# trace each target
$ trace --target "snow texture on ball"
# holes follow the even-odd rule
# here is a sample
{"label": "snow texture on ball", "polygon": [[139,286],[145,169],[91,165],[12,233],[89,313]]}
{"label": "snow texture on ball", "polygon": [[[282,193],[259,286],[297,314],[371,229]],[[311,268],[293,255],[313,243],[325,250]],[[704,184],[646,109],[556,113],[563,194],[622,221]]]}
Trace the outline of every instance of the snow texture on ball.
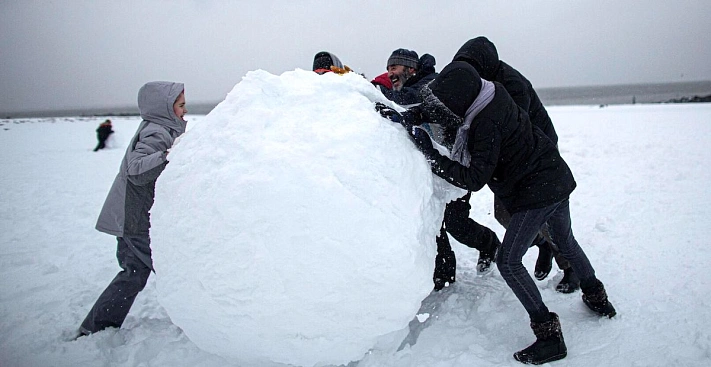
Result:
{"label": "snow texture on ball", "polygon": [[383,336],[405,329],[431,289],[437,236],[446,201],[463,192],[447,189],[445,183],[431,174],[428,163],[412,144],[404,128],[381,117],[373,108],[375,101],[393,105],[357,73],[320,75],[299,69],[278,76],[262,71],[249,72],[213,111],[181,137],[168,154],[170,162],[156,184],[156,201],[152,212],[152,243],[159,300],[173,321],[200,349],[248,364],[274,362],[305,366],[346,363],[360,359]]}

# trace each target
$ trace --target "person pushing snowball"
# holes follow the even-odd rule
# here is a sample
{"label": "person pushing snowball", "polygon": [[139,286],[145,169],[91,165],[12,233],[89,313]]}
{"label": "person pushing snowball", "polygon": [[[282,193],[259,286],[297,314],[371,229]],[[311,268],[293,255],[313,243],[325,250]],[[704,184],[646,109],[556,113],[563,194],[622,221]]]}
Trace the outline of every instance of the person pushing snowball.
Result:
{"label": "person pushing snowball", "polygon": [[[585,305],[600,316],[613,317],[617,312],[609,301],[604,285],[596,276],[594,268],[572,233],[569,205],[569,196],[576,186],[572,173],[552,141],[537,127],[531,124],[528,114],[517,105],[501,84],[482,79],[473,66],[464,61],[454,61],[445,67],[435,79],[420,90],[423,102],[418,108],[407,110],[400,122],[409,130],[414,142],[430,163],[432,172],[454,185],[472,191],[477,191],[487,185],[502,202],[512,216],[496,258],[497,267],[501,275],[528,313],[536,341],[530,346],[513,354],[516,360],[529,364],[541,364],[565,358],[567,352],[558,315],[547,308],[536,285],[521,262],[522,258],[543,225],[547,224],[551,237],[579,277]],[[426,131],[414,125],[425,120],[456,129],[450,160],[436,151]],[[411,119],[418,114],[427,115]]]}
{"label": "person pushing snowball", "polygon": [[116,177],[105,201],[96,225],[96,230],[116,236],[118,242],[116,255],[121,270],[99,297],[80,326],[77,337],[94,333],[109,327],[121,327],[137,295],[145,286],[153,267],[151,253],[149,231],[150,226],[149,211],[153,204],[156,180],[168,164],[167,156],[168,151],[179,136],[185,132],[187,123],[183,118],[187,112],[183,83],[158,81],[146,83],[138,92],[138,104],[142,121],[125,154]]}

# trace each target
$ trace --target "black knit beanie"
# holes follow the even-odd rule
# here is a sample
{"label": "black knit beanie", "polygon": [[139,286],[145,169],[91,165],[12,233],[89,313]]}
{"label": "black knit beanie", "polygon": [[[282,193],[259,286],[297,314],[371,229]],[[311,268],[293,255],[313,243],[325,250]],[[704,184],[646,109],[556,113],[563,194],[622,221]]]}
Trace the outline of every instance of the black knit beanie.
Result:
{"label": "black knit beanie", "polygon": [[313,69],[311,70],[315,71],[319,69],[323,69],[330,70],[330,66],[335,66],[339,68],[343,68],[343,65],[339,59],[334,55],[330,53],[325,51],[321,51],[314,56]]}
{"label": "black knit beanie", "polygon": [[402,65],[407,67],[416,68],[418,63],[419,58],[418,54],[414,51],[400,48],[394,51],[389,58],[386,66],[388,67],[392,65]]}
{"label": "black knit beanie", "polygon": [[472,65],[462,61],[454,61],[447,65],[439,74],[428,86],[434,96],[445,106],[460,118],[464,118],[467,110],[472,104],[480,92],[482,85],[481,79],[479,75]]}

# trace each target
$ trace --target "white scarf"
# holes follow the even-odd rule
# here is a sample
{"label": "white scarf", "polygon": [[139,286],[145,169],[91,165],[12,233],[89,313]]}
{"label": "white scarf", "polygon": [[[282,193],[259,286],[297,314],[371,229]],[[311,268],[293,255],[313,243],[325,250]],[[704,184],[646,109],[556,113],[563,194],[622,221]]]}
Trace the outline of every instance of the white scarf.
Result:
{"label": "white scarf", "polygon": [[452,159],[467,167],[469,167],[471,156],[467,148],[470,126],[476,115],[492,101],[495,94],[495,87],[493,83],[487,80],[481,79],[482,83],[481,89],[477,97],[465,113],[464,123],[458,128],[456,138],[451,152]]}

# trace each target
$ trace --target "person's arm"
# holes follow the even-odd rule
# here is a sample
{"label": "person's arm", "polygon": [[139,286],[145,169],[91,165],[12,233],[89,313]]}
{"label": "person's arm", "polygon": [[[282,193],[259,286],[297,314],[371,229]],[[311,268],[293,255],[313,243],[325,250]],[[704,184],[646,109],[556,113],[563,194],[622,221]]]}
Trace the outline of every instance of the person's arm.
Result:
{"label": "person's arm", "polygon": [[416,104],[422,102],[419,96],[418,89],[411,87],[404,87],[399,91],[388,89],[381,89],[381,91],[386,98],[400,105],[409,105]]}
{"label": "person's arm", "polygon": [[170,147],[172,140],[168,131],[161,127],[157,128],[145,128],[140,132],[134,148],[129,154],[127,174],[128,181],[136,185],[141,186],[149,183],[157,179],[167,164],[166,152]]}
{"label": "person's arm", "polygon": [[528,81],[515,75],[509,75],[506,79],[503,84],[506,90],[514,101],[524,112],[528,113],[531,106],[531,97],[529,91],[531,87]]}
{"label": "person's arm", "polygon": [[425,155],[431,163],[432,172],[455,186],[471,191],[478,191],[491,180],[498,159],[501,137],[499,131],[491,123],[478,127],[476,131],[470,131],[468,148],[471,155],[470,166],[465,166],[442,155],[432,147],[430,136],[413,136],[415,143]]}

